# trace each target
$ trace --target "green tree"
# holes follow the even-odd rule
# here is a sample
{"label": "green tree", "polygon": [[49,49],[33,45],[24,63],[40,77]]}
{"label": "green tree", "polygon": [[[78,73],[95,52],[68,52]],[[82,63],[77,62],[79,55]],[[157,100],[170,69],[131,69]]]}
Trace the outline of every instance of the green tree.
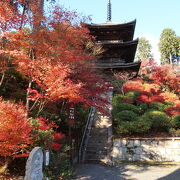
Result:
{"label": "green tree", "polygon": [[180,37],[178,37],[180,36],[176,37],[178,45],[177,46],[178,50],[177,48],[177,54],[180,55]]}
{"label": "green tree", "polygon": [[141,59],[139,60],[146,60],[150,58],[152,58],[152,52],[151,54],[152,48],[152,47],[149,41],[148,39],[147,41],[147,39],[143,37],[139,39],[139,42],[137,47],[137,51],[135,59],[137,60]]}
{"label": "green tree", "polygon": [[180,47],[180,40],[179,40],[180,38],[176,36],[176,35],[175,31],[169,28],[167,28],[163,30],[160,36],[159,48],[161,55],[161,63],[163,64],[167,63],[172,64],[173,60],[172,62],[172,56],[174,55],[178,55],[180,50],[179,51]]}

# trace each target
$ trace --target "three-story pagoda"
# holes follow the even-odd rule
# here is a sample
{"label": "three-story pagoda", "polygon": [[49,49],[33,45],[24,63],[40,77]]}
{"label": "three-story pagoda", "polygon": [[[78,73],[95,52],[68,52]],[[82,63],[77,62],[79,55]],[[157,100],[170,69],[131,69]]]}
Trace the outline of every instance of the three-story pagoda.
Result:
{"label": "three-story pagoda", "polygon": [[105,72],[116,72],[123,71],[136,72],[136,76],[139,70],[141,63],[142,62],[134,62],[135,55],[137,47],[138,41],[138,39],[134,40],[133,40],[136,23],[136,20],[126,23],[113,23],[111,20],[111,4],[110,0],[109,0],[108,7],[108,11],[107,22],[102,24],[86,24],[87,28],[90,30],[90,34],[95,37],[96,41],[96,43],[102,46],[103,48],[103,52],[96,62],[97,66],[95,67],[99,68]]}

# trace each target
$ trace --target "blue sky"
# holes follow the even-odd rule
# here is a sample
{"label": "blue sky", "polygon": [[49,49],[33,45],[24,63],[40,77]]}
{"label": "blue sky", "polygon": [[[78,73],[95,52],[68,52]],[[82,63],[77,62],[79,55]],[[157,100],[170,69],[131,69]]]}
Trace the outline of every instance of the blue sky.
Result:
{"label": "blue sky", "polygon": [[[156,59],[160,58],[159,57],[157,44],[161,33],[164,28],[170,28],[174,30],[179,37],[180,35],[180,0],[111,0],[112,6],[112,22],[127,22],[136,19],[137,21],[135,33],[135,38],[140,37],[146,37],[151,43],[153,47],[153,52]],[[107,4],[108,0],[57,0],[59,4],[60,4],[69,9],[69,8],[85,15],[91,15],[93,23],[102,23],[106,21],[107,17]]]}

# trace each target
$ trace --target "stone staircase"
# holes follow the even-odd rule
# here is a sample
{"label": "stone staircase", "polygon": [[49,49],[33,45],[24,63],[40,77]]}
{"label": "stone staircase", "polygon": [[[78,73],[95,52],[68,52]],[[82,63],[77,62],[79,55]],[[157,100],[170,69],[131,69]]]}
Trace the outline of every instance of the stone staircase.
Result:
{"label": "stone staircase", "polygon": [[[88,140],[86,149],[85,151],[85,155],[84,162],[90,162],[88,163],[95,162],[99,162],[111,165],[111,160],[112,140],[112,122],[111,117],[101,115],[103,114],[99,112],[96,112],[94,116],[90,133]],[[107,95],[111,103],[112,98],[112,92],[109,92]],[[111,104],[108,107],[108,109],[111,113],[112,106]]]}

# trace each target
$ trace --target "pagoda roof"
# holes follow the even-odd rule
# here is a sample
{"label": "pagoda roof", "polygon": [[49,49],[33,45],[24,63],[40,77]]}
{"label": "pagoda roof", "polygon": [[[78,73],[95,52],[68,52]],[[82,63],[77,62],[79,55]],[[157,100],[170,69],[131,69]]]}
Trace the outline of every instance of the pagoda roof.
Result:
{"label": "pagoda roof", "polygon": [[[137,47],[138,41],[138,39],[135,39],[137,40],[121,43],[112,43],[106,42],[102,44],[104,50],[101,55],[97,60],[98,63],[108,63],[117,62],[132,63],[134,60],[135,55]],[[97,43],[100,44],[102,43]]]}
{"label": "pagoda roof", "polygon": [[97,29],[102,28],[102,29],[105,28],[103,29],[110,28],[114,29],[117,28],[118,29],[124,27],[131,26],[135,26],[136,24],[136,19],[134,20],[129,22],[121,23],[117,23],[109,21],[108,21],[105,23],[96,24],[94,23],[88,24],[84,24],[89,28],[99,28]]}
{"label": "pagoda roof", "polygon": [[133,21],[125,23],[118,23],[108,22],[101,24],[85,24],[88,29],[90,30],[90,34],[95,37],[97,41],[110,40],[117,40],[128,41],[132,41],[133,39],[136,22],[136,20],[133,20]]}

